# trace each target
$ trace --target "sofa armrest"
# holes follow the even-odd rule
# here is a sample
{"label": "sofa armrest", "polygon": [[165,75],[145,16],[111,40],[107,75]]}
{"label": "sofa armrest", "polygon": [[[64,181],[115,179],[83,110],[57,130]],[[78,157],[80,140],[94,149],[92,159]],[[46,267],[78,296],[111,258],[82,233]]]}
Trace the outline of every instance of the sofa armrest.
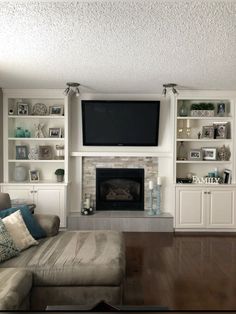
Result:
{"label": "sofa armrest", "polygon": [[55,215],[39,214],[34,214],[35,219],[36,219],[39,224],[44,230],[45,231],[47,236],[53,236],[57,234],[59,230],[60,223],[60,219],[59,217]]}

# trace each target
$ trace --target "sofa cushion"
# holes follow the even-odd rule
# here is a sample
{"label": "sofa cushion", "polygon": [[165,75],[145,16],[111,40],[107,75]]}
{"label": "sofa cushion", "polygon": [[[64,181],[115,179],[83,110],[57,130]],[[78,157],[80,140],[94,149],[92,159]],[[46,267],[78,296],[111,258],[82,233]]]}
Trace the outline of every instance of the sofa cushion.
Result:
{"label": "sofa cushion", "polygon": [[123,237],[122,233],[114,231],[67,231],[65,232],[60,232],[57,236],[45,239],[41,239],[38,247],[32,247],[21,253],[21,255],[13,259],[0,264],[0,267],[20,267],[30,269],[34,274],[34,286],[93,286],[113,286],[120,285],[123,279],[124,273],[124,254]]}
{"label": "sofa cushion", "polygon": [[18,310],[21,306],[27,296],[28,296],[32,286],[32,275],[30,271],[20,269],[16,268],[10,268],[4,269],[0,269],[0,282],[5,284],[0,285],[0,311]]}
{"label": "sofa cushion", "polygon": [[21,213],[24,221],[30,233],[35,239],[39,239],[45,237],[46,235],[46,233],[41,227],[30,211],[27,205],[19,205],[18,207],[14,207],[3,210],[0,211],[0,218],[4,218],[10,215],[18,210],[20,210]]}
{"label": "sofa cushion", "polygon": [[19,210],[6,217],[2,220],[11,236],[16,246],[19,250],[23,250],[33,245],[37,245],[38,243],[31,235],[28,230],[25,224],[21,214],[20,210]]}
{"label": "sofa cushion", "polygon": [[18,255],[19,254],[19,250],[18,249],[15,245],[11,236],[7,230],[1,218],[0,221],[0,262],[2,262],[11,258]]}

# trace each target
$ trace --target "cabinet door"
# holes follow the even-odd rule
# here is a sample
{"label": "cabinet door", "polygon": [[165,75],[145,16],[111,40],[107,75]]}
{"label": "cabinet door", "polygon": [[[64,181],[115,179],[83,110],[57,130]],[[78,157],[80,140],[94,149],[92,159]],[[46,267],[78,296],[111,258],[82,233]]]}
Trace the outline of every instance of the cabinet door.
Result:
{"label": "cabinet door", "polygon": [[204,228],[206,225],[205,221],[206,207],[206,195],[203,193],[207,193],[201,188],[177,188],[176,191],[176,228]]}
{"label": "cabinet door", "polygon": [[232,188],[232,190],[216,189],[208,189],[208,199],[209,201],[207,219],[207,227],[210,228],[222,228],[227,227],[227,228],[231,227],[233,228],[236,226],[235,221],[235,192]]}
{"label": "cabinet door", "polygon": [[66,223],[65,202],[65,189],[63,186],[62,188],[55,186],[56,187],[50,186],[34,186],[34,201],[36,205],[36,209],[35,212],[37,213],[48,214],[56,215],[60,217],[60,227],[66,227]]}
{"label": "cabinet door", "polygon": [[8,186],[2,186],[2,192],[7,193],[10,195],[11,200],[18,199],[24,201],[22,202],[27,201],[27,203],[32,203],[34,202],[33,197],[34,195],[33,186],[29,186],[23,185],[25,186],[15,185],[10,185]]}

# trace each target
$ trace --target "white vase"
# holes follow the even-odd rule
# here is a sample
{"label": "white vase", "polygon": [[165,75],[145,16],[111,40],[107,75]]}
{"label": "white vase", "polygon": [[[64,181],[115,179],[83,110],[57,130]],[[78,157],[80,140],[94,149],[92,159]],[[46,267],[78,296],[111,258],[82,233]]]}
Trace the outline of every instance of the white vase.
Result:
{"label": "white vase", "polygon": [[14,172],[14,178],[16,182],[22,182],[26,180],[27,178],[27,171],[25,167],[21,166],[16,166]]}

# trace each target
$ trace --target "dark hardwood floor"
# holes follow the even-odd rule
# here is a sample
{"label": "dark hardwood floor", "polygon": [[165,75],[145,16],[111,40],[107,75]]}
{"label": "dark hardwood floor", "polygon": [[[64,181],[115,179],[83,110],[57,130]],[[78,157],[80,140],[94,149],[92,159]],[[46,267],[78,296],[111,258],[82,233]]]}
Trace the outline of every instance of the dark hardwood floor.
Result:
{"label": "dark hardwood floor", "polygon": [[236,236],[232,235],[182,235],[166,233],[143,233],[125,233],[126,249],[126,266],[125,299],[124,303],[128,305],[153,305],[166,306],[170,309],[175,310],[236,310]]}

